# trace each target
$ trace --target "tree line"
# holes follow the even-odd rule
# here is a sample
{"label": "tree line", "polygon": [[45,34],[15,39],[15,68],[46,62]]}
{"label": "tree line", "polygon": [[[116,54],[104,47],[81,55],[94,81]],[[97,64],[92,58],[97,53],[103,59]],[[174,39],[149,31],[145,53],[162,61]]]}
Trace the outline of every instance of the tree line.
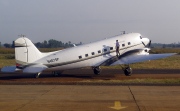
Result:
{"label": "tree line", "polygon": [[180,43],[174,43],[168,44],[156,43],[152,43],[151,46],[153,48],[180,48]]}
{"label": "tree line", "polygon": [[[66,48],[75,46],[71,43],[71,41],[64,43],[62,41],[58,41],[53,39],[51,39],[47,41],[45,40],[42,42],[40,42],[34,43],[37,48]],[[151,44],[151,48],[180,48],[180,42],[176,43],[167,44],[157,43],[153,43]],[[14,42],[13,40],[12,44],[7,43],[3,44],[2,45],[0,41],[0,47],[10,48],[14,48]],[[82,45],[82,42],[81,42],[75,45],[79,46],[77,45]]]}
{"label": "tree line", "polygon": [[[71,41],[64,43],[62,41],[58,41],[53,39],[51,39],[47,41],[45,40],[42,42],[38,42],[33,44],[38,48],[61,48],[59,47],[64,48],[73,47],[74,46],[71,42]],[[2,45],[0,41],[0,47],[10,48],[14,48],[14,42],[13,40],[12,44],[7,43],[3,44]],[[78,45],[76,46],[81,45],[82,45],[82,42],[79,43],[74,45]]]}

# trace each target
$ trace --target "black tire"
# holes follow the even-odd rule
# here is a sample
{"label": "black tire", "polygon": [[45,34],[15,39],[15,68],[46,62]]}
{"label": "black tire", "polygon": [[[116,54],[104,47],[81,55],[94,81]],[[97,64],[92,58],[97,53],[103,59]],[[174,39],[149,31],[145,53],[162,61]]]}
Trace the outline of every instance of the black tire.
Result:
{"label": "black tire", "polygon": [[93,70],[95,75],[100,75],[101,69],[100,67],[97,67],[93,68]]}
{"label": "black tire", "polygon": [[131,76],[132,72],[132,69],[129,67],[128,67],[124,70],[124,74],[127,76]]}

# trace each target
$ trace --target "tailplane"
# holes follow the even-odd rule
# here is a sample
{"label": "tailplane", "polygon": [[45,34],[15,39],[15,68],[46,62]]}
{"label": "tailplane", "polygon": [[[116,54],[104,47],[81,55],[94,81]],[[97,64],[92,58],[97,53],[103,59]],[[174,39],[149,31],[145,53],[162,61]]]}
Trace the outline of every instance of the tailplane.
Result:
{"label": "tailplane", "polygon": [[17,65],[17,66],[20,65],[26,65],[30,63],[32,63],[41,58],[42,56],[42,54],[29,39],[25,37],[20,37],[22,38],[18,38],[15,42],[15,57]]}

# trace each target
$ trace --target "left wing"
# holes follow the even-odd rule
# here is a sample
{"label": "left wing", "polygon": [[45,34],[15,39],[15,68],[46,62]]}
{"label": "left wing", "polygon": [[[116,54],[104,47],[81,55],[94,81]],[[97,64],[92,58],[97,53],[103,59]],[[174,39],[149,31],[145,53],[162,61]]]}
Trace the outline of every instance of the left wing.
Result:
{"label": "left wing", "polygon": [[117,56],[111,58],[107,60],[103,63],[100,65],[105,66],[117,65],[122,64],[130,64],[139,62],[143,62],[145,61],[159,59],[168,57],[177,54],[175,53],[156,54],[149,54],[149,50],[151,49],[148,48],[145,48],[141,49],[137,49],[129,51],[125,53],[118,57],[115,57]]}
{"label": "left wing", "polygon": [[155,54],[141,55],[130,55],[125,57],[121,57],[115,62],[109,65],[127,64],[130,64],[140,62],[144,62],[145,61],[159,59],[168,57],[177,54],[175,53],[169,53],[165,54]]}

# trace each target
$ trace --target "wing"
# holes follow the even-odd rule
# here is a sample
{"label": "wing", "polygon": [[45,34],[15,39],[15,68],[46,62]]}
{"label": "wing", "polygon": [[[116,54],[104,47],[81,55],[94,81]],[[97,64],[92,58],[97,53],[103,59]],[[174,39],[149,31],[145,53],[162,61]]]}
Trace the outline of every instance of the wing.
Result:
{"label": "wing", "polygon": [[116,56],[109,59],[102,63],[101,65],[104,66],[116,65],[121,64],[130,64],[140,62],[151,60],[159,59],[171,56],[177,54],[175,53],[156,54],[150,54],[148,53],[150,49],[148,48],[145,48],[141,49],[137,49],[129,51],[123,54],[119,57],[116,57]]}
{"label": "wing", "polygon": [[144,62],[145,61],[159,59],[168,57],[177,54],[175,53],[169,53],[165,54],[155,54],[141,55],[130,55],[125,57],[124,55],[124,57],[120,57],[118,60],[111,64],[110,65],[126,64],[130,64],[140,62]]}

